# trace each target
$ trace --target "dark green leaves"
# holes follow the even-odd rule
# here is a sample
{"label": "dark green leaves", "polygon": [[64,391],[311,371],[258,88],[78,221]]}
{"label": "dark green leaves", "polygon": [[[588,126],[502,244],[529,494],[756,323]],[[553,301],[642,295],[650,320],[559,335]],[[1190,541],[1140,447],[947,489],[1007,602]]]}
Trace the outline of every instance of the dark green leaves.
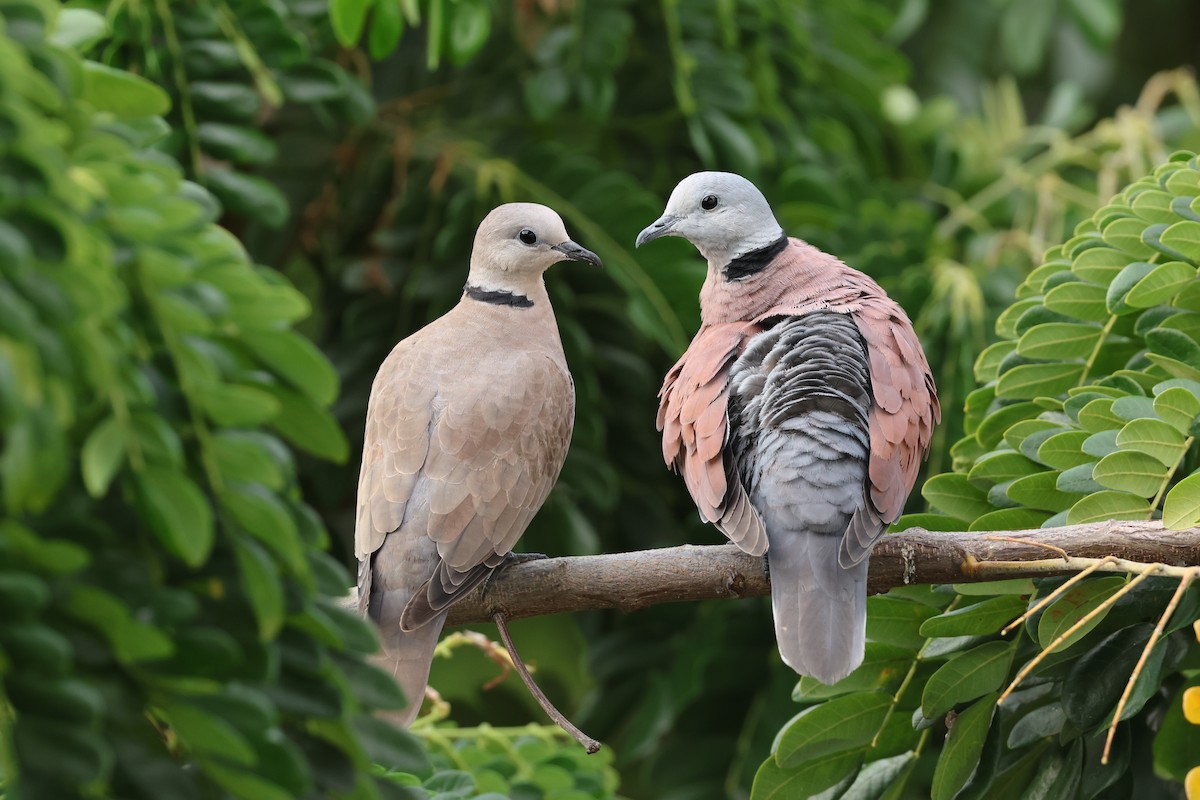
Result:
{"label": "dark green leaves", "polygon": [[775,758],[781,768],[794,768],[819,757],[865,747],[877,733],[892,702],[891,695],[881,692],[863,692],[833,699],[803,711],[783,729],[776,747]]}
{"label": "dark green leaves", "polygon": [[140,509],[151,529],[168,551],[191,566],[199,566],[207,557],[214,542],[214,521],[211,507],[197,486],[184,474],[167,469],[153,469],[138,473],[135,479]]}
{"label": "dark green leaves", "polygon": [[921,698],[921,711],[924,716],[931,719],[941,716],[954,707],[1000,689],[1005,683],[1015,651],[1014,645],[1009,642],[990,642],[956,655],[940,667],[927,681]]}
{"label": "dark green leaves", "polygon": [[123,118],[133,118],[164,114],[170,107],[170,98],[160,87],[141,77],[91,61],[84,61],[83,66],[83,97],[96,109]]}
{"label": "dark green leaves", "polygon": [[977,767],[994,711],[998,695],[993,693],[982,698],[958,715],[949,731],[934,773],[931,794],[933,800],[950,800],[966,782]]}

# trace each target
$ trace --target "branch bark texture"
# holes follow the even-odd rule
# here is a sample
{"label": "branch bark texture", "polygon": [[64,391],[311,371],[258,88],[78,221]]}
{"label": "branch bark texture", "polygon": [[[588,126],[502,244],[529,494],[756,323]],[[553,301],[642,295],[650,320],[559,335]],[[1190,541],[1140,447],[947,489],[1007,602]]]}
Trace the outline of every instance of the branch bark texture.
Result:
{"label": "branch bark texture", "polygon": [[[502,612],[512,619],[556,613],[601,609],[632,611],[662,603],[762,596],[771,591],[765,559],[744,554],[733,545],[685,546],[613,554],[533,560],[514,563],[499,569],[488,583],[451,607],[449,625],[492,621],[493,614]],[[908,584],[960,583],[1048,574],[1045,561],[1061,557],[1060,550],[1075,558],[1115,557],[1129,561],[1177,566],[1200,566],[1200,528],[1167,532],[1159,522],[1106,522],[1056,528],[997,532],[947,533],[913,529],[883,537],[870,556],[868,590],[874,594]],[[1018,562],[1035,562],[1040,565],[1023,573]],[[989,569],[988,562],[1006,562],[1001,569]],[[1064,563],[1063,573],[1076,571]]]}

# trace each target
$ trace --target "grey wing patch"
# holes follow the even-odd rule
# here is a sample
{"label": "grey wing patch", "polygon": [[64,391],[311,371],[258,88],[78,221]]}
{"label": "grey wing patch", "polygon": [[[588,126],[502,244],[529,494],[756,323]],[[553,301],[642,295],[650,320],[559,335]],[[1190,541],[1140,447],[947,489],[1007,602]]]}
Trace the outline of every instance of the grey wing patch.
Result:
{"label": "grey wing patch", "polygon": [[886,528],[870,503],[865,471],[870,452],[869,415],[872,405],[871,383],[866,346],[853,318],[834,312],[815,312],[768,321],[769,329],[752,340],[732,368],[729,408],[731,437],[727,445],[748,492],[764,516],[775,521],[774,527],[842,537],[839,560],[845,567],[860,562]]}

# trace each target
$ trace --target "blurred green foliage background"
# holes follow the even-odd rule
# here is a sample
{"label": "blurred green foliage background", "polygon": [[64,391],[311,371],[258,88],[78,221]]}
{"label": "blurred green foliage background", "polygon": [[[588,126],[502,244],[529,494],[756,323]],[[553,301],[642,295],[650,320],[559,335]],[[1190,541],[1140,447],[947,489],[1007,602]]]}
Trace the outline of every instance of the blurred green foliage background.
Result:
{"label": "blurred green foliage background", "polygon": [[[662,466],[654,420],[659,382],[698,324],[696,294],[705,272],[700,258],[680,240],[634,254],[634,234],[657,216],[675,182],[700,168],[739,171],[762,187],[785,228],[873,276],[908,310],[929,353],[946,412],[926,471],[949,471],[976,356],[988,344],[996,317],[1049,246],[1061,243],[1111,195],[1181,148],[1200,149],[1200,95],[1193,74],[1200,6],[1185,0],[797,0],[269,0],[75,0],[67,5],[96,11],[106,23],[82,48],[90,59],[144,77],[171,95],[167,121],[154,145],[223,204],[219,223],[241,240],[252,260],[284,275],[308,298],[313,314],[295,324],[332,362],[342,389],[330,408],[337,425],[297,443],[296,488],[328,528],[333,555],[349,565],[359,444],[371,378],[393,344],[450,307],[461,293],[474,226],[498,202],[542,201],[561,212],[573,237],[605,259],[606,272],[557,267],[547,278],[577,388],[578,414],[572,449],[558,488],[523,540],[522,548],[552,555],[595,553],[721,540],[699,522],[681,483]],[[765,601],[661,607],[631,615],[603,612],[515,623],[514,634],[548,692],[591,734],[611,745],[626,797],[684,800],[745,796],[774,736],[796,709],[789,699],[795,680],[776,655]],[[515,679],[485,690],[497,667],[478,649],[461,647],[436,663],[432,680],[458,724],[518,725],[541,718]]]}

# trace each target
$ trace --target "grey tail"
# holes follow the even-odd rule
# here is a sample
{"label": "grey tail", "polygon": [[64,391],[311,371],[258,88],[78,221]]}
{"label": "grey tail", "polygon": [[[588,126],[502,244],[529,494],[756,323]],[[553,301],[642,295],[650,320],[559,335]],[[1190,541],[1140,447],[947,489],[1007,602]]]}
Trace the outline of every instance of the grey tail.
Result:
{"label": "grey tail", "polygon": [[382,650],[375,658],[375,663],[394,677],[408,699],[408,706],[402,711],[389,713],[385,717],[398,724],[406,727],[415,719],[422,705],[434,652],[447,616],[446,611],[436,615],[425,624],[413,631],[403,631],[400,626],[402,612],[409,599],[409,592],[392,591],[371,596],[369,615],[379,626]]}
{"label": "grey tail", "polygon": [[867,559],[846,569],[839,564],[840,537],[827,534],[792,533],[772,538],[768,555],[777,643],[784,662],[799,674],[811,676],[826,684],[836,683],[860,665],[863,659],[865,639]]}

